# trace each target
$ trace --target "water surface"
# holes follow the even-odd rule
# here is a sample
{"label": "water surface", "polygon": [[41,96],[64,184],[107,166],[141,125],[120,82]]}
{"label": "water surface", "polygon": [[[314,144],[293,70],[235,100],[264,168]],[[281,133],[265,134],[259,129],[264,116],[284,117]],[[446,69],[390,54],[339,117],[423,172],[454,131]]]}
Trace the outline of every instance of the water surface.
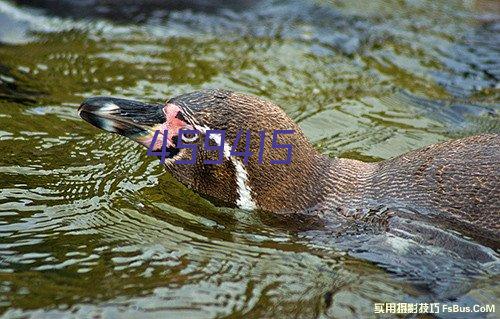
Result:
{"label": "water surface", "polygon": [[[372,161],[385,159],[428,144],[475,133],[500,131],[498,120],[480,112],[464,113],[449,109],[450,105],[494,106],[499,100],[500,56],[500,14],[496,1],[214,1],[175,1],[169,6],[160,1],[82,1],[0,1],[0,6],[0,272],[0,313],[6,318],[104,317],[109,318],[317,317],[370,318],[376,302],[455,302],[463,305],[499,302],[498,270],[467,260],[447,263],[428,249],[417,276],[402,275],[350,252],[347,246],[314,239],[315,235],[292,230],[257,213],[216,207],[177,183],[143,148],[122,137],[97,130],[80,119],[75,111],[83,98],[94,95],[110,95],[156,102],[197,89],[221,87],[254,94],[273,100],[297,121],[322,154]],[[431,101],[446,101],[416,108],[391,96],[400,90]],[[409,249],[403,241],[398,248]]]}

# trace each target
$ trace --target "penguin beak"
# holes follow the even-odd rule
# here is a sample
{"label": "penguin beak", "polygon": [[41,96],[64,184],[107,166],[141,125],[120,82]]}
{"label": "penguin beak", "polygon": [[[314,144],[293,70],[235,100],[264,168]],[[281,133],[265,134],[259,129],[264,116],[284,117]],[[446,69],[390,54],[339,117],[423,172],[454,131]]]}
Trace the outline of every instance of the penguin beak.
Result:
{"label": "penguin beak", "polygon": [[91,124],[106,131],[119,134],[132,139],[144,145],[143,141],[148,141],[155,131],[161,128],[166,121],[166,117],[162,105],[148,104],[136,101],[109,97],[92,97],[83,101],[78,110],[80,117]]}

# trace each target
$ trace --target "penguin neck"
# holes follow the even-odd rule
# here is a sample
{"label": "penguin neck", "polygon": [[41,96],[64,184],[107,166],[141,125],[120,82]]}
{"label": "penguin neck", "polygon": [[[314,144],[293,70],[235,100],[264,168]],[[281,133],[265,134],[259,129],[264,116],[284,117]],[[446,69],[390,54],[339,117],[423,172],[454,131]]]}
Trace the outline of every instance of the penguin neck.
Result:
{"label": "penguin neck", "polygon": [[253,199],[257,206],[265,211],[285,214],[305,211],[316,208],[330,208],[344,206],[361,201],[363,194],[363,187],[370,171],[370,164],[348,159],[332,159],[319,153],[312,148],[299,154],[291,164],[287,165],[251,166],[247,167],[248,175],[248,181]]}

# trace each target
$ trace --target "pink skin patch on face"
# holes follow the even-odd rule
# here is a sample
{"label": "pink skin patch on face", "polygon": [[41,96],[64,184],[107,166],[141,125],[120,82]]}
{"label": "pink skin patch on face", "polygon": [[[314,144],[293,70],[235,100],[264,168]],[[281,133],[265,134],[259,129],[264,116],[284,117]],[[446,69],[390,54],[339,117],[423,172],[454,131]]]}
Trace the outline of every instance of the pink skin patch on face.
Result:
{"label": "pink skin patch on face", "polygon": [[181,111],[180,107],[174,104],[168,103],[163,107],[163,111],[166,117],[166,121],[163,123],[154,126],[150,135],[145,136],[141,138],[138,142],[145,146],[149,148],[152,142],[155,132],[159,129],[159,133],[154,145],[153,150],[157,150],[161,149],[163,142],[163,134],[166,129],[168,133],[167,147],[176,147],[172,139],[174,136],[178,136],[179,129],[192,129],[192,126],[177,117],[177,116]]}

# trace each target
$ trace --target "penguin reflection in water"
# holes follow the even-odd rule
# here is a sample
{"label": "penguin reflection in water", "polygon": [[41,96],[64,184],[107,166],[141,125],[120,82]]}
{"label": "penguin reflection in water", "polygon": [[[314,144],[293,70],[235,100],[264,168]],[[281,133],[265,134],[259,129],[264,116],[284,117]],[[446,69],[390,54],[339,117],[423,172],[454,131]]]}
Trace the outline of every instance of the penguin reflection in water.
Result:
{"label": "penguin reflection in water", "polygon": [[[254,96],[223,90],[207,90],[185,94],[171,99],[162,105],[154,105],[128,100],[106,97],[87,98],[79,108],[80,117],[99,128],[128,137],[149,148],[156,131],[168,130],[167,147],[170,156],[165,160],[165,167],[176,179],[201,195],[224,205],[250,210],[257,209],[276,214],[284,219],[316,218],[330,230],[329,234],[340,248],[398,271],[405,271],[401,261],[391,263],[389,253],[401,256],[415,254],[421,259],[429,256],[436,263],[441,262],[436,254],[432,255],[422,247],[439,247],[459,255],[461,260],[467,259],[473,263],[496,263],[499,244],[500,210],[500,138],[498,134],[482,134],[428,146],[385,161],[370,163],[349,159],[327,157],[319,153],[306,138],[299,127],[275,104]],[[227,141],[233,141],[238,131],[251,131],[294,130],[294,134],[280,136],[280,143],[292,145],[293,157],[289,165],[271,165],[271,160],[285,159],[288,150],[272,148],[272,135],[265,136],[261,163],[253,155],[244,166],[238,157],[229,156],[225,144],[222,165],[204,164],[205,160],[215,160],[218,153],[203,149],[204,134],[209,130],[225,130]],[[179,138],[198,147],[196,163],[189,165],[173,164],[178,160],[192,159],[192,149],[176,147]],[[250,151],[255,155],[259,149],[259,139],[250,139]],[[196,137],[179,134],[179,130],[194,129],[201,133]],[[455,264],[447,254],[442,264]],[[422,276],[437,276],[435,269]],[[160,138],[154,149],[160,149],[162,145]],[[328,233],[312,230],[308,234]],[[409,249],[410,243],[421,250]],[[213,143],[222,143],[214,138]]]}

